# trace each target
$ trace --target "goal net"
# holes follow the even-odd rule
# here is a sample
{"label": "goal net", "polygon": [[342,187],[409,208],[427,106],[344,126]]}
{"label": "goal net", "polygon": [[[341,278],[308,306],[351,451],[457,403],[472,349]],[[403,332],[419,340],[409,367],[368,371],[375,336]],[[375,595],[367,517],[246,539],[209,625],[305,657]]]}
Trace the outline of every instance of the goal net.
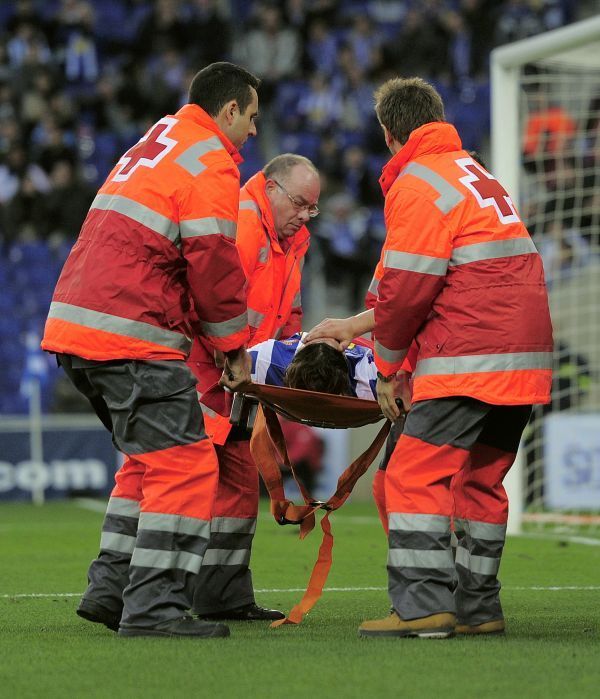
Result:
{"label": "goal net", "polygon": [[509,531],[544,529],[559,533],[600,538],[600,16],[495,50],[492,55],[492,149],[494,173],[515,199],[542,257],[548,286],[555,339],[552,403],[547,406],[536,406],[522,442],[518,459],[507,483],[512,511]]}

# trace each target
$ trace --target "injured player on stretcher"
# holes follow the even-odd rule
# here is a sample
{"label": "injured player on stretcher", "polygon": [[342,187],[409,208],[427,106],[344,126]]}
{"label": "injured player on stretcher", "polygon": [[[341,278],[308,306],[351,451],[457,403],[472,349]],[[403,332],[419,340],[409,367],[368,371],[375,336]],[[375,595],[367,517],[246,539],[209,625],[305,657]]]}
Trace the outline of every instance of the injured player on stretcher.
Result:
{"label": "injured player on stretcher", "polygon": [[285,340],[268,340],[253,346],[248,351],[252,360],[251,378],[254,383],[273,385],[339,395],[347,395],[370,400],[376,399],[376,389],[377,373],[372,350],[366,347],[352,343],[342,352],[336,349],[325,340],[308,344],[302,343],[306,333],[298,333]]}

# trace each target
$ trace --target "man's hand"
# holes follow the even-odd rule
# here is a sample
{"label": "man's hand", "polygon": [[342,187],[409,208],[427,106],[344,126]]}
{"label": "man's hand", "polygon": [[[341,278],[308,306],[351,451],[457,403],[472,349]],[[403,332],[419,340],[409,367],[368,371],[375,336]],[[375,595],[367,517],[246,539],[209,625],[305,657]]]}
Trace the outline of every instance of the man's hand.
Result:
{"label": "man's hand", "polygon": [[391,381],[385,382],[380,379],[377,380],[376,391],[379,404],[385,417],[394,423],[400,416],[401,412],[395,400],[400,398],[404,411],[409,412],[411,405],[411,399],[409,381],[409,374],[403,370],[399,370]]}
{"label": "man's hand", "polygon": [[309,344],[315,342],[319,342],[325,339],[333,340],[337,342],[337,349],[341,351],[346,349],[354,337],[353,330],[353,318],[337,319],[332,319],[326,318],[311,330],[304,338],[304,343]]}
{"label": "man's hand", "polygon": [[247,385],[251,383],[251,358],[244,348],[225,353],[224,370],[218,384],[232,391],[237,391],[244,388]]}

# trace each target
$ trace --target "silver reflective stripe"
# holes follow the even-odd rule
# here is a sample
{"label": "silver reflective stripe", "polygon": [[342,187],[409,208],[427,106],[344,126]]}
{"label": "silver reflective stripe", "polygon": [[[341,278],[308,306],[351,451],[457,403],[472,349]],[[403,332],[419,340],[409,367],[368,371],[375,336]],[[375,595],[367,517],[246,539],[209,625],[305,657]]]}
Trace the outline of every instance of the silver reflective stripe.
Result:
{"label": "silver reflective stripe", "polygon": [[376,296],[378,295],[379,280],[376,278],[374,276],[368,288],[368,292]]}
{"label": "silver reflective stripe", "polygon": [[250,518],[216,517],[213,517],[210,528],[211,532],[226,533],[232,533],[251,534],[255,532],[256,528],[256,518]]}
{"label": "silver reflective stripe", "polygon": [[244,312],[238,316],[229,320],[218,323],[201,322],[202,328],[207,335],[213,337],[226,337],[244,329],[248,323],[248,313]]}
{"label": "silver reflective stripe", "polygon": [[389,250],[384,253],[383,266],[388,269],[403,270],[428,274],[438,276],[445,276],[448,266],[448,260],[444,258],[440,258],[424,255]]}
{"label": "silver reflective stripe", "polygon": [[262,263],[266,263],[268,259],[269,247],[270,246],[266,246],[259,249],[258,261]]}
{"label": "silver reflective stripe", "polygon": [[201,403],[200,404],[200,405],[203,415],[207,415],[206,416],[213,419],[217,417],[217,413],[213,410],[205,405]]}
{"label": "silver reflective stripe", "polygon": [[407,531],[426,531],[443,533],[449,531],[450,525],[450,518],[445,516],[418,514],[395,513],[393,512],[389,514],[389,529]]}
{"label": "silver reflective stripe", "polygon": [[192,145],[175,159],[175,163],[179,165],[192,175],[196,176],[205,170],[207,166],[198,160],[210,151],[224,150],[224,146],[218,137],[214,136],[205,140]]}
{"label": "silver reflective stripe", "polygon": [[106,513],[112,515],[125,516],[133,518],[138,518],[140,515],[140,505],[139,501],[116,497],[110,497],[107,507]]}
{"label": "silver reflective stripe", "polygon": [[188,238],[220,234],[228,238],[235,240],[236,236],[237,225],[235,221],[213,217],[207,217],[205,218],[193,219],[180,222],[180,229],[182,238]]}
{"label": "silver reflective stripe", "polygon": [[260,208],[257,203],[253,200],[244,200],[239,202],[239,210],[250,210],[255,211],[259,218],[261,217],[261,213]]}
{"label": "silver reflective stripe", "polygon": [[132,554],[135,548],[136,541],[136,537],[121,534],[113,532],[108,532],[104,531],[101,535],[100,546],[100,550],[109,550]]}
{"label": "silver reflective stripe", "polygon": [[301,291],[299,290],[294,297],[292,303],[292,307],[300,307],[302,302],[301,295]]}
{"label": "silver reflective stripe", "polygon": [[282,328],[281,327],[277,329],[273,335],[273,339],[278,340],[281,336],[282,332]]}
{"label": "silver reflective stripe", "polygon": [[483,575],[497,575],[500,563],[500,559],[473,555],[463,547],[459,546],[456,550],[456,563],[466,568],[472,573]]}
{"label": "silver reflective stripe", "polygon": [[208,549],[204,556],[203,565],[217,565],[232,566],[236,565],[241,566],[248,565],[250,558],[250,551],[247,549]]}
{"label": "silver reflective stripe", "polygon": [[174,569],[185,570],[195,574],[199,572],[203,560],[201,556],[185,551],[173,551],[152,549],[148,549],[136,547],[132,555],[131,564],[133,566],[152,568],[164,570],[170,570]]}
{"label": "silver reflective stripe", "polygon": [[263,321],[266,315],[254,309],[248,307],[248,324],[254,328],[258,328]]}
{"label": "silver reflective stripe", "polygon": [[176,349],[187,353],[191,346],[191,340],[184,335],[140,321],[133,320],[61,302],[51,302],[48,318],[56,318],[78,324],[98,330],[135,338]]}
{"label": "silver reflective stripe", "polygon": [[434,202],[436,206],[442,213],[446,214],[464,199],[464,195],[439,174],[433,170],[419,163],[412,162],[400,173],[399,177],[409,174],[424,181],[437,191],[440,196]]}
{"label": "silver reflective stripe", "polygon": [[156,233],[168,239],[175,244],[179,244],[179,227],[177,223],[172,221],[167,217],[140,203],[122,195],[98,194],[92,202],[91,209],[114,211],[136,221]]}
{"label": "silver reflective stripe", "polygon": [[396,350],[392,350],[385,347],[376,339],[374,345],[375,353],[387,362],[392,363],[400,362],[406,355],[409,349]]}
{"label": "silver reflective stripe", "polygon": [[537,253],[537,249],[530,237],[514,239],[479,243],[455,248],[452,252],[452,256],[450,262],[450,266],[456,266],[489,259],[501,258],[529,254]]}
{"label": "silver reflective stripe", "polygon": [[139,529],[168,532],[208,538],[209,534],[209,521],[178,515],[146,512],[142,512],[140,516],[139,525]]}
{"label": "silver reflective stripe", "polygon": [[477,521],[455,518],[454,522],[457,530],[466,532],[476,539],[492,541],[504,541],[506,534],[506,524],[495,524]]}
{"label": "silver reflective stripe", "polygon": [[470,373],[541,369],[539,370],[551,369],[553,352],[522,352],[518,353],[469,355],[454,357],[434,357],[418,361],[414,376],[459,374]]}
{"label": "silver reflective stripe", "polygon": [[390,548],[388,554],[388,565],[392,567],[400,567],[423,568],[439,569],[454,568],[454,563],[451,550],[427,550]]}

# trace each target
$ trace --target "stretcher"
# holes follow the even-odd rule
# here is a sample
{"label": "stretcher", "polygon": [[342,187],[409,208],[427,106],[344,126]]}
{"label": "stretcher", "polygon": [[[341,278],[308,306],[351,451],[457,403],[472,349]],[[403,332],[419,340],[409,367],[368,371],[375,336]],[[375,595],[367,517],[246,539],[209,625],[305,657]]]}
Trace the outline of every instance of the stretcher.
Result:
{"label": "stretcher", "polygon": [[[271,511],[278,525],[299,525],[299,537],[304,539],[315,527],[315,513],[319,510],[326,512],[320,521],[323,537],[317,558],[306,591],[299,603],[294,606],[286,618],[272,623],[272,627],[288,624],[299,624],[306,613],[311,609],[321,596],[332,562],[333,537],[329,515],[346,501],[360,477],[366,472],[384,444],[391,426],[387,419],[368,449],[350,464],[338,479],[336,490],[327,501],[315,500],[296,476],[288,455],[282,430],[277,415],[311,426],[338,429],[354,428],[382,421],[384,417],[376,401],[252,383],[242,391],[232,395],[215,386],[203,395],[202,402],[217,413],[230,416],[231,423],[252,430],[250,449],[271,501]],[[282,465],[290,470],[304,501],[304,505],[296,505],[286,497],[281,470]]]}

